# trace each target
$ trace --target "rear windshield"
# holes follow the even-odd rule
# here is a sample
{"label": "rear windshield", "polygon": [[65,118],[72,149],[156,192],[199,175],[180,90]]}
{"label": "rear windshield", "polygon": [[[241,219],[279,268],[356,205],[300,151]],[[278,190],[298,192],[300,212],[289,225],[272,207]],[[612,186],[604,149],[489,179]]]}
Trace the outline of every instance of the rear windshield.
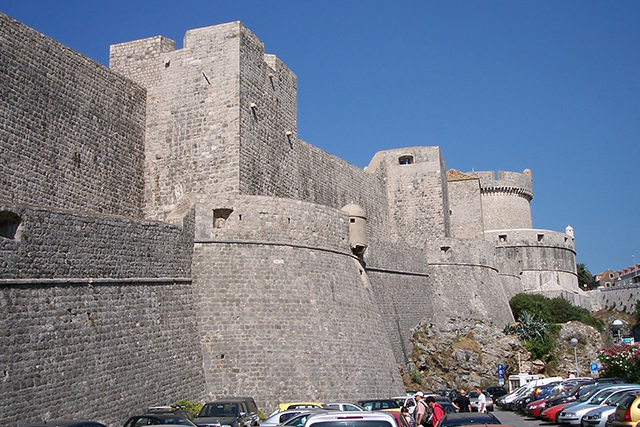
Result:
{"label": "rear windshield", "polygon": [[238,409],[238,405],[235,403],[221,403],[217,404],[208,404],[204,406],[200,413],[200,417],[234,417],[239,413]]}
{"label": "rear windshield", "polygon": [[358,420],[350,420],[330,421],[314,423],[309,426],[318,427],[394,427],[389,421],[383,420],[365,420],[362,419]]}
{"label": "rear windshield", "polygon": [[630,395],[623,398],[618,406],[618,407],[626,411],[632,403],[636,398],[638,396],[634,395]]}

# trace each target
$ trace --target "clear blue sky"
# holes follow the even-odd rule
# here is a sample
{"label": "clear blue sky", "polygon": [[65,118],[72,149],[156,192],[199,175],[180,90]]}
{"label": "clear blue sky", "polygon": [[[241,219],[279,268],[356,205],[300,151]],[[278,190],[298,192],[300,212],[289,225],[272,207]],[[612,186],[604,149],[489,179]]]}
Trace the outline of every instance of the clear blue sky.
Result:
{"label": "clear blue sky", "polygon": [[298,137],[360,167],[366,166],[377,151],[410,146],[440,146],[447,166],[463,171],[532,169],[534,180],[533,227],[561,231],[569,224],[575,228],[577,258],[595,274],[608,268],[619,269],[640,261],[640,180],[637,168],[640,151],[640,1],[428,1],[176,1],[0,0],[0,11],[107,66],[109,45],[159,35],[175,40],[179,49],[187,29],[240,20],[264,42],[266,52],[277,55],[298,77]]}

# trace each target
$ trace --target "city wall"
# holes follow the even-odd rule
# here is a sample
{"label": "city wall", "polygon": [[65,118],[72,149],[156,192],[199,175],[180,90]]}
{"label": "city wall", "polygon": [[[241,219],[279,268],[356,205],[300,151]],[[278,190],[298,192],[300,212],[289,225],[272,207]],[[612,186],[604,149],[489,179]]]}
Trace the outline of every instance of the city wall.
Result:
{"label": "city wall", "polygon": [[595,309],[611,309],[625,312],[634,315],[636,314],[636,304],[639,299],[640,301],[640,285],[625,285],[621,286],[615,286],[608,288],[601,288],[588,292],[594,302]]}
{"label": "city wall", "polygon": [[191,261],[193,249],[194,211],[176,219],[176,225],[142,220],[145,101],[145,89],[0,13],[0,77],[2,81],[0,101],[0,142],[2,146],[0,184],[0,299],[1,315],[0,362],[4,380],[0,383],[0,424],[9,426],[28,421],[61,418],[91,418],[116,426],[141,408],[187,398],[198,401],[204,397],[205,387],[191,280]]}
{"label": "city wall", "polygon": [[[404,391],[397,367],[409,361],[411,329],[422,322],[439,330],[454,329],[458,321],[486,321],[500,328],[512,321],[507,296],[529,285],[527,274],[555,274],[563,287],[575,280],[575,251],[559,237],[537,243],[537,230],[507,230],[503,246],[484,234],[483,212],[506,210],[510,226],[530,226],[530,175],[500,172],[499,185],[483,173],[466,184],[450,183],[439,147],[415,147],[379,152],[364,171],[297,138],[295,75],[239,22],[187,31],[183,50],[162,36],[112,46],[110,60],[114,73],[1,14],[3,35],[0,39],[3,88],[0,140],[3,149],[0,198],[0,286],[6,331],[1,343],[6,380],[0,386],[0,425],[25,420],[20,416],[93,418],[113,424],[141,408],[186,398],[199,401],[230,394],[254,395],[260,408],[272,408],[277,401],[374,398]],[[349,215],[339,209],[353,202],[365,211],[368,247],[364,254],[353,255],[349,239]],[[79,386],[89,391],[83,401],[70,398]],[[45,400],[54,394],[61,397],[52,407]],[[486,208],[484,196],[497,197]]]}
{"label": "city wall", "polygon": [[[202,196],[196,198],[196,228],[193,273],[207,387],[211,397],[244,394],[254,395],[262,408],[275,407],[279,401],[315,400],[350,400],[404,392],[383,317],[377,307],[375,291],[357,257],[351,253],[348,238],[349,219],[344,211],[302,201],[261,196]],[[363,361],[374,361],[378,375],[363,367]],[[219,216],[220,208],[229,213],[223,221]]]}
{"label": "city wall", "polygon": [[3,35],[0,39],[0,97],[2,152],[0,159],[0,201],[16,204],[20,203],[136,217],[141,217],[142,207],[145,111],[145,92],[143,88],[85,57],[0,13],[0,25]]}

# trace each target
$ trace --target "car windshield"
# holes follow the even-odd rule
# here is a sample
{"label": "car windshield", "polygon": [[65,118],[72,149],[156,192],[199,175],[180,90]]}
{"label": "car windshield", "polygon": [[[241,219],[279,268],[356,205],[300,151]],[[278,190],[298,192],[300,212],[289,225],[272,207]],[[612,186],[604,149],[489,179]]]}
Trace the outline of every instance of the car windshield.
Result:
{"label": "car windshield", "polygon": [[200,413],[200,417],[234,417],[238,415],[238,405],[235,403],[215,403],[213,404],[208,404],[204,406]]}
{"label": "car windshield", "polygon": [[619,391],[610,396],[605,402],[605,405],[612,406],[616,405],[627,395],[632,392],[636,392],[639,390],[635,389],[632,389],[634,390],[629,390]]}
{"label": "car windshield", "polygon": [[307,420],[311,413],[304,413],[306,414],[301,414],[285,422],[283,425],[297,427],[303,426]]}
{"label": "car windshield", "polygon": [[593,395],[589,403],[595,405],[599,405],[608,397],[612,394],[613,394],[615,390],[613,389],[604,389],[606,390],[601,390]]}
{"label": "car windshield", "polygon": [[583,402],[589,399],[592,394],[598,391],[598,390],[595,385],[589,385],[591,386],[586,386],[578,390],[577,394],[576,395],[577,400]]}

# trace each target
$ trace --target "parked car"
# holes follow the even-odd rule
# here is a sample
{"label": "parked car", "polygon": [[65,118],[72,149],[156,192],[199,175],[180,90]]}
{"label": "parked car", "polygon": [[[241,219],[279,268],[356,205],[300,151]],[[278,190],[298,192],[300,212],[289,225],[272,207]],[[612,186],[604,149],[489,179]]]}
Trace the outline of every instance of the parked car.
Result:
{"label": "parked car", "polygon": [[260,421],[259,423],[261,427],[271,426],[282,425],[289,420],[301,414],[309,412],[313,410],[307,409],[293,409],[280,412],[277,412],[264,420]]}
{"label": "parked car", "polygon": [[168,407],[156,407],[154,408],[150,408],[144,413],[140,415],[136,415],[131,417],[125,422],[124,427],[137,427],[151,425],[180,425],[190,427],[196,427],[195,423],[191,421],[192,416],[188,411],[180,409]]}
{"label": "parked car", "polygon": [[415,399],[413,395],[409,395],[405,396],[401,396],[392,398],[395,399],[401,407],[407,407],[407,410],[408,408],[410,414],[414,414],[413,413],[415,409],[416,405]]}
{"label": "parked car", "polygon": [[320,414],[333,413],[337,413],[341,411],[321,409],[315,408],[310,408],[309,412],[305,412],[297,416],[292,418],[284,423],[283,426],[292,427],[303,427],[308,419],[312,416]]}
{"label": "parked car", "polygon": [[376,412],[364,411],[362,412],[352,412],[346,413],[336,412],[332,412],[324,414],[315,414],[308,418],[303,427],[398,427],[399,425],[393,415],[383,412]]}
{"label": "parked car", "polygon": [[498,398],[504,396],[508,394],[506,389],[504,387],[500,386],[490,386],[492,387],[487,387],[486,390],[491,396],[494,401]]}
{"label": "parked car", "polygon": [[627,395],[640,390],[640,386],[638,389],[622,389],[615,392],[605,400],[601,406],[591,410],[584,415],[581,422],[581,427],[605,427],[608,417],[613,415],[618,405]]}
{"label": "parked car", "polygon": [[65,420],[64,420],[51,420],[44,422],[35,422],[26,424],[24,427],[107,427],[103,424],[98,422],[92,421]]}
{"label": "parked car", "polygon": [[210,402],[205,404],[197,416],[195,421],[198,426],[203,427],[247,427],[258,426],[259,416],[257,407],[252,397],[229,397]]}
{"label": "parked car", "polygon": [[557,423],[557,419],[559,415],[563,408],[571,403],[571,402],[564,403],[552,406],[545,409],[541,412],[540,419],[544,421],[553,423]]}
{"label": "parked car", "polygon": [[437,427],[456,427],[474,425],[478,424],[482,425],[486,424],[491,425],[499,425],[501,423],[495,415],[487,413],[471,413],[468,412],[464,413],[454,413],[446,414],[440,421]]}
{"label": "parked car", "polygon": [[362,411],[366,410],[358,405],[351,403],[343,403],[339,402],[337,403],[327,403],[322,406],[326,409],[332,409],[342,411]]}
{"label": "parked car", "polygon": [[395,399],[369,399],[367,400],[360,400],[356,402],[356,403],[368,411],[380,411],[384,410],[395,409],[399,410],[400,406]]}
{"label": "parked car", "polygon": [[577,401],[563,408],[558,418],[559,424],[564,424],[580,426],[581,424],[582,417],[591,410],[599,406],[610,396],[617,391],[626,389],[628,390],[633,388],[635,386],[619,384],[614,385],[608,385],[599,387],[595,389],[589,394],[584,396]]}
{"label": "parked car", "polygon": [[280,403],[275,411],[271,415],[284,411],[294,409],[323,409],[323,403],[319,402],[287,402],[285,403]]}
{"label": "parked car", "polygon": [[613,427],[636,427],[636,425],[640,420],[640,393],[634,392],[624,397],[618,405],[614,413],[613,422]]}

